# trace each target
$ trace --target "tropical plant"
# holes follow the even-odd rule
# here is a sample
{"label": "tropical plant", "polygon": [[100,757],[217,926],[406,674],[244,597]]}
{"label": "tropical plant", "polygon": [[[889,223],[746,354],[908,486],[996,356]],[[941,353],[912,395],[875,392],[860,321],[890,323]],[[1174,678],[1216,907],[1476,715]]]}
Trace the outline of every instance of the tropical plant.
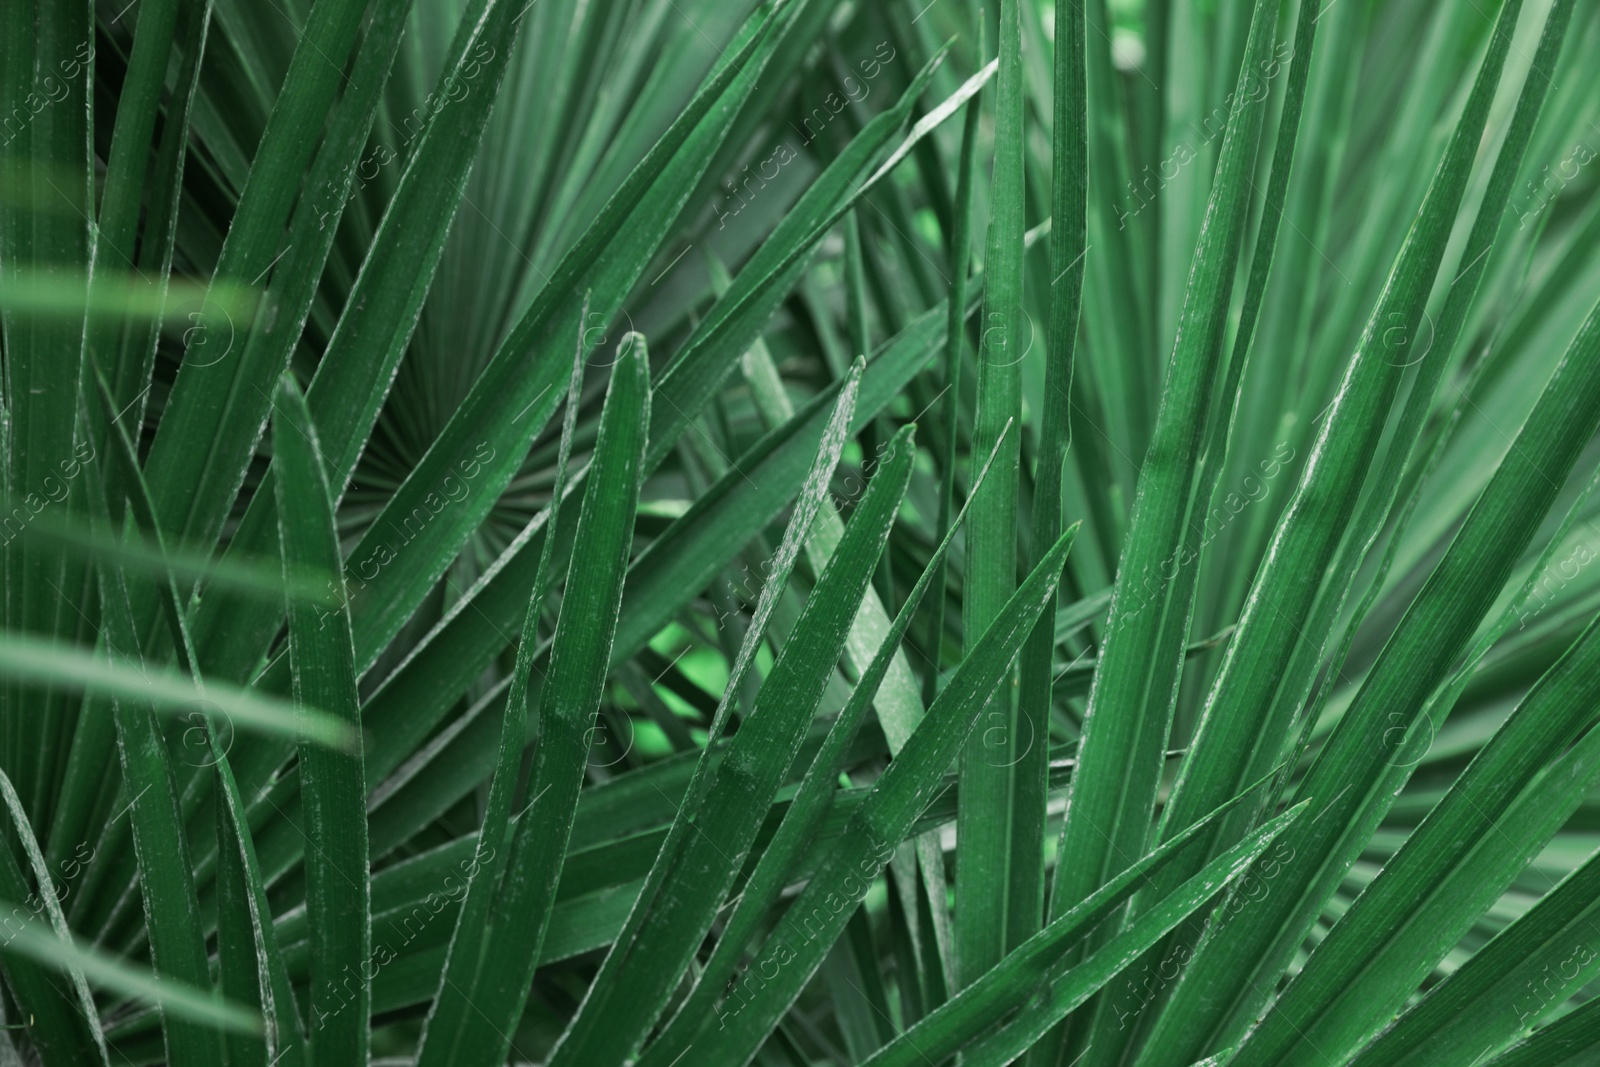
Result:
{"label": "tropical plant", "polygon": [[1573,0],[1377,4],[1374,0],[610,0],[3,0],[0,4],[0,603],[0,1065],[814,1065],[1519,1067],[1600,1063],[1600,793],[1600,346],[1599,11]]}

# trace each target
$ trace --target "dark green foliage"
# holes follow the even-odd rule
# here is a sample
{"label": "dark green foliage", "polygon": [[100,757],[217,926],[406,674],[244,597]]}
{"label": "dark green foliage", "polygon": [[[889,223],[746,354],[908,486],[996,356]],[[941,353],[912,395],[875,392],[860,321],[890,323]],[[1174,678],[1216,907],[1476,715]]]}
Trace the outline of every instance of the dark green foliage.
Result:
{"label": "dark green foliage", "polygon": [[0,19],[0,1067],[460,1065],[1135,1067],[1538,1067],[1596,1062],[1600,806],[1600,112],[1600,12],[1575,0],[1386,5],[1375,0],[613,0],[2,0]]}

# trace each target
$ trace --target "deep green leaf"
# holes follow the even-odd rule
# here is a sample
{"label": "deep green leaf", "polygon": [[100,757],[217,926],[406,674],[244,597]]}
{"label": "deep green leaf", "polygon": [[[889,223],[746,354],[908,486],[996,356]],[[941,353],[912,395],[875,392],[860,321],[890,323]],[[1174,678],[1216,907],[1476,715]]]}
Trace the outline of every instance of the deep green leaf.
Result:
{"label": "deep green leaf", "polygon": [[510,1049],[545,933],[587,758],[591,727],[607,676],[622,597],[622,580],[630,553],[651,400],[647,349],[642,335],[630,334],[623,341],[623,355],[614,369],[577,528],[577,538],[552,647],[548,677],[540,692],[540,736],[529,778],[530,801],[508,848],[504,873],[488,925],[470,932],[483,940],[482,966],[467,989],[451,983],[442,990],[423,1042],[422,1063],[501,1063]]}
{"label": "deep green leaf", "polygon": [[879,872],[933,797],[941,776],[976,723],[984,701],[1001,682],[1040,612],[1053,598],[1060,571],[1078,528],[1070,527],[1019,588],[978,646],[967,656],[864,803],[852,815],[843,837],[826,855],[807,884],[715,1010],[719,1027],[707,1033],[707,1019],[693,1045],[700,1055],[732,1063],[747,1063],[768,1031],[795,1000]]}
{"label": "deep green leaf", "polygon": [[[634,1056],[719,910],[759,829],[762,812],[782,783],[831,676],[903,498],[916,453],[909,425],[892,442],[787,640],[782,645],[749,714],[745,716],[716,772],[707,774],[702,797],[689,793],[655,865],[643,905],[637,909],[600,971],[586,1001],[552,1056],[552,1064],[579,1064]],[[679,833],[677,825],[690,820],[694,834]]]}
{"label": "deep green leaf", "polygon": [[[302,811],[307,845],[306,893],[311,932],[310,1042],[313,1061],[362,1062],[370,1055],[371,930],[365,784],[361,751],[336,751],[303,739],[298,750]],[[303,396],[290,375],[283,376],[274,399],[273,450],[283,476],[277,481],[279,537],[286,575],[311,569],[331,574],[339,603],[330,611],[302,601],[289,603],[289,645],[295,705],[300,708],[323,709],[356,735],[361,725],[347,597],[342,579],[331,488],[320,454],[317,432]]]}

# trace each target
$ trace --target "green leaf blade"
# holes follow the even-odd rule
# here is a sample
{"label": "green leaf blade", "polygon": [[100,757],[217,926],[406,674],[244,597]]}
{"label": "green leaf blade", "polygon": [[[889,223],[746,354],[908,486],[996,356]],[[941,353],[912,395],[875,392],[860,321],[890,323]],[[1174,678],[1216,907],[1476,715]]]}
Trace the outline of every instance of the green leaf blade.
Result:
{"label": "green leaf blade", "polygon": [[[360,751],[335,751],[303,740],[298,750],[303,814],[308,842],[306,888],[312,950],[310,998],[313,1058],[333,1062],[364,1062],[369,1056],[371,1001],[371,926],[365,782]],[[339,575],[340,557],[330,487],[305,399],[291,377],[282,378],[274,402],[273,450],[283,469],[277,487],[281,549],[286,576],[308,569]],[[359,700],[348,609],[342,581],[335,582],[339,603],[332,612],[302,601],[289,603],[289,646],[295,703],[300,707],[322,708],[354,732],[360,729]]]}
{"label": "green leaf blade", "polygon": [[576,547],[567,578],[566,594],[553,643],[548,677],[540,693],[541,735],[528,785],[532,795],[509,852],[489,929],[470,932],[495,948],[469,990],[452,985],[443,990],[429,1023],[430,1036],[424,1038],[421,1063],[502,1063],[521,1015],[547,925],[587,758],[589,731],[606,680],[622,597],[622,579],[630,552],[651,400],[648,359],[644,338],[632,333],[624,339],[623,356],[615,366],[578,525]]}

